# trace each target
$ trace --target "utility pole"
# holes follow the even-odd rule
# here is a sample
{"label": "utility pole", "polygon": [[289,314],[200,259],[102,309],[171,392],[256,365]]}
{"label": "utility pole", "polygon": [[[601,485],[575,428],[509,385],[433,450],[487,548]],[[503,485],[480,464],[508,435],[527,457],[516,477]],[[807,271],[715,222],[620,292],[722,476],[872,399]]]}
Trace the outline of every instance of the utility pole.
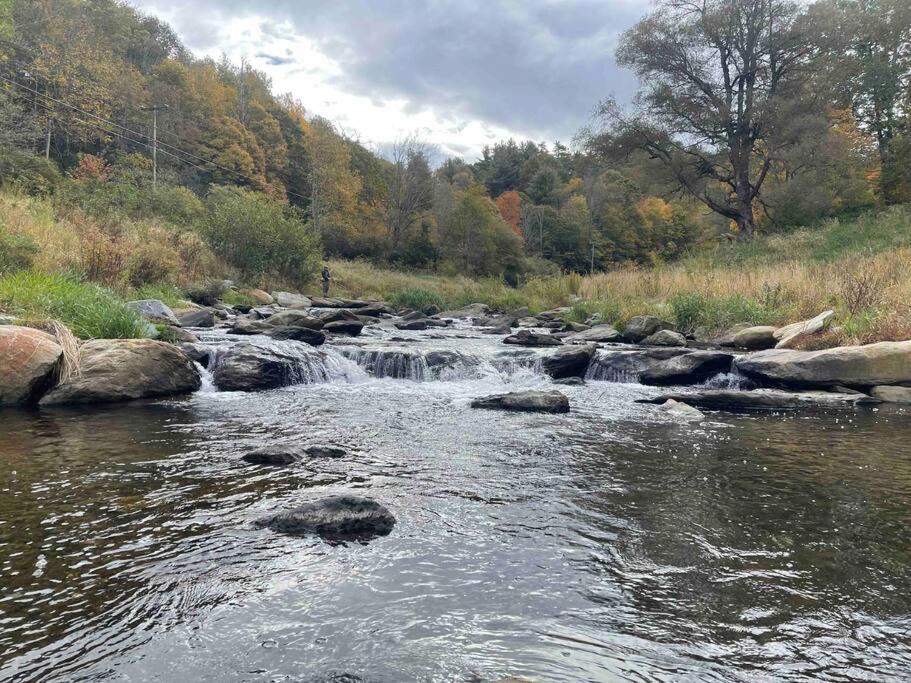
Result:
{"label": "utility pole", "polygon": [[143,107],[142,111],[151,111],[153,116],[152,148],[153,166],[153,193],[157,188],[157,117],[159,111],[164,111],[168,109],[168,105],[158,105],[156,104],[149,107]]}
{"label": "utility pole", "polygon": [[52,124],[52,119],[48,113],[47,124],[45,144],[45,158],[49,160],[50,148],[51,144]]}

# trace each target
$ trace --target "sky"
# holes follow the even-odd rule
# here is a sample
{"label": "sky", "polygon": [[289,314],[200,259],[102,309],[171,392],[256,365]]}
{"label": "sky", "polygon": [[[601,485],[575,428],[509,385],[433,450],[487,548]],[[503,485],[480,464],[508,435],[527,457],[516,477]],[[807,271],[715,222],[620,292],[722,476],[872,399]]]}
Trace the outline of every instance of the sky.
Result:
{"label": "sky", "polygon": [[559,139],[568,145],[578,129],[587,124],[597,103],[609,95],[628,102],[636,88],[634,75],[616,65],[613,54],[620,34],[649,10],[649,0],[265,0],[131,0],[140,11],[165,19],[195,55],[219,58],[224,54],[238,64],[242,58],[271,77],[276,94],[291,92],[311,114],[327,117],[351,136],[382,153],[403,137],[414,135],[437,148],[441,155],[475,160],[485,145],[510,137],[551,143]]}

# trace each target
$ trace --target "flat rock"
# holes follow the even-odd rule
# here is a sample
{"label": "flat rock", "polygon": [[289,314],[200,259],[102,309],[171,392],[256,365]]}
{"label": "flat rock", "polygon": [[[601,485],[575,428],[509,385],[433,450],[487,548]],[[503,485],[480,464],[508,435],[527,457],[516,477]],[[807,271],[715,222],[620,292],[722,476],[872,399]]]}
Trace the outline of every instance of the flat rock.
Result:
{"label": "flat rock", "polygon": [[644,384],[654,385],[695,384],[701,383],[720,373],[725,373],[731,370],[734,357],[728,353],[708,351],[694,351],[654,363],[640,372],[639,381]]}
{"label": "flat rock", "polygon": [[688,349],[673,347],[656,347],[648,349],[600,349],[593,358],[586,378],[595,380],[632,383],[640,381],[642,373],[671,358],[688,354],[694,352]]}
{"label": "flat rock", "polygon": [[608,324],[597,324],[589,329],[577,332],[573,334],[568,338],[574,342],[587,342],[610,343],[622,341],[623,337],[614,327]]}
{"label": "flat rock", "polygon": [[794,392],[775,389],[759,389],[751,391],[723,390],[707,390],[690,393],[671,393],[648,399],[638,399],[636,403],[653,403],[662,404],[670,400],[687,403],[692,406],[713,410],[752,411],[762,411],[797,410],[815,408],[852,408],[859,405],[880,403],[875,399],[855,394],[819,391]]}
{"label": "flat rock", "polygon": [[782,349],[764,350],[736,358],[735,366],[742,373],[763,384],[803,387],[828,387],[836,385],[857,386],[900,385],[911,383],[911,341],[898,342],[883,342],[862,346],[849,346],[813,351],[802,351]]}
{"label": "flat rock", "polygon": [[778,342],[775,336],[775,334],[779,329],[773,326],[753,326],[742,329],[734,334],[730,345],[739,348],[750,350],[761,350],[773,348]]}
{"label": "flat rock", "polygon": [[674,347],[686,347],[687,341],[683,334],[667,329],[662,329],[647,337],[641,341],[641,344],[647,346]]}
{"label": "flat rock", "polygon": [[397,329],[409,331],[415,331],[426,330],[428,326],[426,319],[416,319],[412,320],[404,320],[393,324]]}
{"label": "flat rock", "polygon": [[480,398],[471,402],[471,408],[491,409],[508,411],[531,412],[562,413],[569,412],[570,408],[568,398],[563,394],[557,391],[522,391]]}
{"label": "flat rock", "polygon": [[359,336],[364,326],[364,322],[341,320],[328,323],[324,325],[323,330],[328,333],[350,336]]}
{"label": "flat rock", "polygon": [[350,495],[328,497],[306,503],[294,509],[264,518],[257,522],[258,526],[266,527],[278,532],[294,535],[307,535],[314,534],[332,540],[365,540],[390,534],[396,522],[395,517],[386,507],[371,499]]}
{"label": "flat rock", "polygon": [[52,335],[33,328],[9,325],[2,325],[0,329],[0,406],[22,404],[37,401],[45,391],[51,387],[56,380],[62,357],[64,351]]}
{"label": "flat rock", "polygon": [[581,378],[585,376],[588,368],[596,349],[594,345],[576,346],[562,348],[552,355],[545,357],[542,361],[543,370],[551,377],[555,379],[561,379],[571,377]]}
{"label": "flat rock", "polygon": [[[271,296],[276,304],[282,307],[289,308],[308,308],[313,305],[311,299],[299,293],[279,291],[274,291]],[[272,302],[262,301],[261,303],[267,304]]]}
{"label": "flat rock", "polygon": [[147,339],[90,340],[80,347],[77,360],[78,371],[45,395],[40,401],[41,405],[112,402],[186,394],[198,390],[202,384],[196,365],[178,347],[164,342]]}
{"label": "flat rock", "polygon": [[871,390],[870,395],[874,398],[886,403],[911,404],[911,387],[897,386],[876,386]]}
{"label": "flat rock", "polygon": [[547,334],[539,334],[526,329],[522,329],[515,334],[507,337],[502,342],[508,344],[533,347],[537,347],[558,346],[562,345],[562,341],[554,336]]}
{"label": "flat rock", "polygon": [[314,346],[322,345],[326,341],[326,336],[322,331],[301,327],[280,327],[269,329],[266,333],[269,337],[279,340],[289,340],[301,342]]}
{"label": "flat rock", "polygon": [[631,343],[638,343],[650,336],[661,330],[674,330],[674,325],[669,322],[652,315],[646,315],[642,316],[635,316],[629,320],[624,328],[623,335],[624,339]]}
{"label": "flat rock", "polygon": [[128,302],[127,306],[137,312],[144,318],[150,322],[176,326],[180,326],[180,322],[170,308],[161,301],[156,299],[147,299]]}
{"label": "flat rock", "polygon": [[781,349],[793,348],[803,340],[825,330],[829,326],[835,315],[834,310],[827,310],[812,319],[791,324],[776,330],[773,335],[777,342],[774,348]]}

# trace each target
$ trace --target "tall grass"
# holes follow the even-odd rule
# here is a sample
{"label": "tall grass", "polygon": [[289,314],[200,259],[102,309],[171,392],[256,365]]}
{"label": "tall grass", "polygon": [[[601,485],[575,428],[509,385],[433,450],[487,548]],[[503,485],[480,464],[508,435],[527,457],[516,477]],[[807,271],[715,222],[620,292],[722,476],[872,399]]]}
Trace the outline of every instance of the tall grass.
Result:
{"label": "tall grass", "polygon": [[110,290],[66,276],[45,274],[32,271],[24,271],[0,277],[0,310],[12,315],[22,322],[41,326],[51,320],[59,320],[72,330],[75,335],[83,339],[102,338],[140,338],[146,336],[148,325]]}

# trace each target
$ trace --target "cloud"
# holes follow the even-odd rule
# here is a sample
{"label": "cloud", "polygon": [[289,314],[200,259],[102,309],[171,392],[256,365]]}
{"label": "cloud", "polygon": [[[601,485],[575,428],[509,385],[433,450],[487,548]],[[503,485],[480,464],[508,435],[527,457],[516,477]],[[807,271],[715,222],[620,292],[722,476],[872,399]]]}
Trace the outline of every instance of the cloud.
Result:
{"label": "cloud", "polygon": [[[381,111],[386,111],[386,122],[420,124],[451,139],[452,147],[476,146],[490,135],[510,134],[540,140],[569,139],[587,120],[598,101],[611,94],[624,101],[631,97],[635,83],[633,75],[617,66],[612,57],[620,34],[648,10],[647,0],[462,0],[458,2],[397,0],[311,0],[306,3],[285,0],[254,4],[241,0],[134,0],[141,10],[156,13],[170,22],[192,50],[209,54],[254,54],[257,68],[266,68],[278,87],[291,87],[306,106],[330,100],[338,107],[366,107],[367,115],[350,109],[333,114],[354,124],[365,118],[374,138]],[[452,131],[478,136],[470,143],[456,139]]]}

